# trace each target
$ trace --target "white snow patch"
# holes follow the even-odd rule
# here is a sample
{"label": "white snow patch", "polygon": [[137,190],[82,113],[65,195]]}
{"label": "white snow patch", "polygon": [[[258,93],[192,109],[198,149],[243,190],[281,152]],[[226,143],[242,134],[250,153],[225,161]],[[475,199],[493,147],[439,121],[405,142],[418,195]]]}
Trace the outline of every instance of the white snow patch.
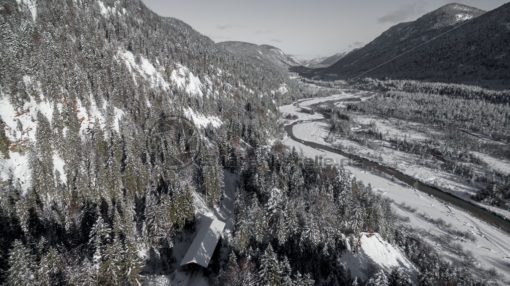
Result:
{"label": "white snow patch", "polygon": [[25,5],[29,10],[31,14],[33,20],[35,23],[37,16],[37,0],[16,0],[19,6],[20,5]]}
{"label": "white snow patch", "polygon": [[65,173],[64,169],[65,163],[63,159],[55,152],[53,154],[53,162],[55,179],[57,176],[57,171],[58,173],[58,174],[63,183],[66,183],[67,181],[66,173]]}
{"label": "white snow patch", "polygon": [[279,87],[278,92],[282,95],[284,95],[288,93],[288,88],[286,84],[284,83]]}
{"label": "white snow patch", "polygon": [[100,12],[103,16],[107,17],[109,14],[109,7],[108,9],[102,1],[99,1],[97,2],[100,8]]}
{"label": "white snow patch", "polygon": [[31,187],[32,179],[30,165],[29,156],[28,152],[21,153],[9,151],[9,159],[3,158],[0,154],[0,179],[3,183],[11,179],[13,180],[13,185],[18,187],[25,193]]}
{"label": "white snow patch", "polygon": [[[103,105],[102,110],[98,107],[94,97],[90,94],[89,100],[90,104],[90,108],[88,109],[82,104],[81,100],[77,99],[77,110],[78,108],[77,116],[79,121],[81,122],[80,133],[84,137],[88,131],[94,128],[97,123],[102,130],[106,130],[106,117],[102,114],[106,113],[106,111],[108,104],[105,100]],[[113,107],[113,129],[118,133],[120,133],[120,121],[124,115],[124,111],[116,107]]]}
{"label": "white snow patch", "polygon": [[88,129],[92,129],[94,125],[95,121],[93,117],[89,116],[89,114],[87,110],[82,104],[81,100],[77,98],[77,111],[78,109],[77,115],[78,119],[81,123],[80,128],[80,134],[83,136],[85,134]]}
{"label": "white snow patch", "polygon": [[117,133],[120,133],[120,122],[124,115],[125,115],[124,111],[116,107],[114,107],[114,112],[115,116],[114,117],[114,128]]}
{"label": "white snow patch", "polygon": [[104,130],[106,124],[106,120],[99,109],[96,102],[91,94],[89,98],[91,103],[90,110],[90,118],[94,120],[96,122],[91,122],[91,124],[95,124],[95,123],[99,124],[100,128]]}
{"label": "white snow patch", "polygon": [[389,270],[394,267],[403,267],[408,269],[412,269],[415,267],[413,265],[401,252],[388,242],[383,239],[378,233],[362,233],[360,238],[360,242],[361,250],[370,258],[376,263],[385,269]]}
{"label": "white snow patch", "polygon": [[100,14],[106,18],[107,18],[112,15],[116,14],[120,16],[127,14],[125,8],[120,9],[120,12],[117,8],[118,1],[115,2],[115,7],[111,7],[106,5],[101,1],[98,1],[98,3],[100,10]]}
{"label": "white snow patch", "polygon": [[149,257],[149,247],[144,243],[138,243],[136,247],[137,247],[137,253],[138,257],[144,260],[148,259]]}
{"label": "white snow patch", "polygon": [[183,90],[190,95],[201,97],[203,97],[203,90],[202,92],[203,85],[200,79],[196,76],[186,67],[180,64],[177,64],[177,68],[171,72],[171,80],[179,89]]}
{"label": "white snow patch", "polygon": [[495,158],[486,154],[481,153],[472,151],[471,153],[482,161],[486,163],[489,167],[505,175],[510,175],[510,162],[506,160]]}
{"label": "white snow patch", "polygon": [[[5,125],[4,131],[11,144],[10,148],[15,147],[9,153],[9,158],[5,158],[0,153],[0,181],[5,182],[12,179],[14,185],[19,187],[25,193],[31,186],[31,173],[29,157],[29,152],[30,144],[35,142],[35,134],[37,126],[37,113],[39,110],[46,116],[52,112],[49,104],[44,102],[36,103],[34,99],[30,96],[30,102],[25,103],[22,108],[15,108],[10,102],[9,98],[4,95],[0,85],[0,116]],[[24,80],[31,81],[31,77],[24,77]],[[20,130],[18,130],[18,122],[20,126]]]}
{"label": "white snow patch", "polygon": [[215,116],[206,116],[202,114],[196,112],[192,109],[191,108],[187,108],[184,112],[184,116],[193,122],[196,126],[200,128],[206,128],[210,123],[212,127],[216,128],[220,127],[223,123],[219,117]]}
{"label": "white snow patch", "polygon": [[353,277],[357,277],[362,279],[366,279],[370,273],[370,266],[375,264],[388,273],[394,268],[405,268],[412,272],[416,272],[417,271],[414,265],[403,255],[401,251],[386,241],[377,233],[361,233],[356,245],[352,249],[348,249],[341,257],[342,264],[349,269]]}
{"label": "white snow patch", "polygon": [[289,90],[288,89],[288,85],[287,87],[286,83],[282,83],[279,87],[279,88],[275,90],[271,90],[271,94],[274,95],[278,94],[283,95],[287,94]]}
{"label": "white snow patch", "polygon": [[455,17],[456,15],[456,20],[457,22],[461,22],[469,20],[473,18],[473,15],[467,14],[456,14]]}
{"label": "white snow patch", "polygon": [[[7,97],[2,97],[0,100],[0,116],[5,124],[5,133],[11,142],[21,143],[23,142],[28,143],[28,141],[35,142],[35,137],[37,126],[37,113],[40,112],[51,122],[53,108],[49,102],[43,101],[37,103],[33,97],[30,97],[30,101],[25,103],[22,108],[16,108],[12,105]],[[18,121],[21,125],[21,130],[18,130]]]}
{"label": "white snow patch", "polygon": [[[350,115],[353,121],[358,124],[365,125],[372,125],[375,127],[375,131],[381,133],[386,138],[410,141],[416,142],[417,141],[425,141],[430,140],[430,136],[422,132],[417,131],[412,128],[423,127],[425,126],[417,123],[413,123],[401,120],[391,119],[384,119],[376,116],[368,115],[363,115],[353,114],[355,115]],[[352,128],[359,130],[359,127]],[[432,130],[428,130],[428,131],[432,133]]]}
{"label": "white snow patch", "polygon": [[165,79],[163,75],[165,69],[161,68],[156,68],[149,60],[142,56],[140,56],[140,63],[137,63],[135,56],[132,52],[119,50],[117,56],[124,60],[126,65],[133,75],[133,79],[136,85],[137,82],[134,72],[135,71],[147,81],[149,82],[154,89],[158,87],[164,90],[168,90],[170,85]]}

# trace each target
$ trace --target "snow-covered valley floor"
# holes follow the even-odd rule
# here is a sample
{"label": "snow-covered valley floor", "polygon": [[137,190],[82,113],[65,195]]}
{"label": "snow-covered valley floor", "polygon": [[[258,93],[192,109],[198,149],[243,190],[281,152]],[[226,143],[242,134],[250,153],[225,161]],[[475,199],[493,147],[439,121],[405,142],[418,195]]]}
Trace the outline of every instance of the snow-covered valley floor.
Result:
{"label": "snow-covered valley floor", "polygon": [[[283,140],[284,144],[290,147],[294,147],[308,157],[314,159],[318,157],[326,158],[344,166],[354,176],[360,181],[367,185],[371,185],[374,191],[384,195],[392,201],[395,213],[402,218],[401,223],[411,228],[432,245],[448,259],[453,262],[460,263],[467,260],[471,260],[482,269],[495,269],[503,281],[510,281],[510,235],[503,231],[469,214],[446,203],[386,176],[370,172],[359,167],[346,164],[349,160],[341,155],[316,148],[309,147],[286,136]],[[346,99],[358,96],[362,98],[361,94],[352,94],[348,92],[341,92],[337,95],[323,98],[316,98],[308,100],[302,100],[297,103],[280,107],[284,125],[304,121],[295,125],[293,129],[294,136],[305,141],[314,142],[324,145],[331,144],[324,140],[324,123],[308,121],[322,119],[322,114],[308,112],[310,106],[323,102]],[[412,175],[422,180],[428,176],[436,178],[440,177],[436,170],[430,169],[428,174],[421,172],[425,170],[406,167]],[[409,154],[393,154],[400,155],[385,159],[400,162]],[[382,154],[369,154],[375,157],[382,157]],[[420,139],[418,132],[415,139]],[[358,150],[355,146],[351,150]],[[387,163],[384,159],[382,163]]]}

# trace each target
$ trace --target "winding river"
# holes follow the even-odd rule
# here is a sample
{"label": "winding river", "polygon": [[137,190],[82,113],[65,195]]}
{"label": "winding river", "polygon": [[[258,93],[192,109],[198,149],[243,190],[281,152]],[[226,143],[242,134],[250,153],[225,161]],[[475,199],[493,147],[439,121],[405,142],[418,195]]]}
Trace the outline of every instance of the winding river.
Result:
{"label": "winding river", "polygon": [[311,122],[324,122],[326,119],[316,119],[314,120],[304,120],[295,122],[285,126],[285,131],[289,137],[293,140],[309,147],[315,148],[323,151],[335,153],[350,159],[355,162],[361,165],[362,168],[368,171],[377,171],[389,175],[402,182],[415,188],[415,189],[430,195],[440,200],[448,203],[458,208],[467,212],[483,221],[488,223],[510,234],[510,221],[502,216],[492,212],[472,202],[460,198],[447,192],[418,180],[395,169],[378,163],[354,154],[348,153],[338,148],[300,139],[295,136],[293,129],[296,125]]}

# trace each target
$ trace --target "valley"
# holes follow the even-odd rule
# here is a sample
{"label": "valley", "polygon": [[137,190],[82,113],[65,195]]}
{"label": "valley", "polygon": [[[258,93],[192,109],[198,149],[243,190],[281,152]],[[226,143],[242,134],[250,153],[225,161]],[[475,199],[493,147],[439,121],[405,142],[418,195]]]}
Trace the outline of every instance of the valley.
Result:
{"label": "valley", "polygon": [[[510,248],[506,242],[510,239],[510,222],[506,217],[509,212],[484,205],[480,205],[458,192],[452,191],[458,188],[470,188],[468,184],[457,183],[452,175],[446,176],[441,170],[422,167],[414,162],[412,156],[407,153],[396,154],[391,148],[385,149],[381,143],[361,145],[340,135],[332,136],[330,121],[323,116],[330,117],[330,113],[325,112],[327,106],[344,106],[349,102],[371,101],[373,97],[382,95],[348,89],[338,89],[338,95],[301,100],[289,105],[281,106],[282,120],[286,134],[283,143],[317,162],[327,165],[344,167],[358,180],[372,187],[374,191],[390,199],[394,210],[401,218],[400,223],[407,226],[414,232],[419,233],[438,250],[453,261],[472,260],[476,266],[486,269],[495,269],[508,280],[509,276]],[[391,124],[392,120],[367,115],[355,117],[349,113],[345,113],[356,122],[384,128],[383,134],[390,137],[406,136],[407,140],[425,140],[428,134],[432,134],[431,127],[409,122],[404,126],[400,121],[399,128],[414,127],[403,132]],[[352,129],[359,130],[360,126],[353,126]],[[445,180],[441,181],[433,178],[439,178]]]}
{"label": "valley", "polygon": [[510,4],[497,0],[480,3],[480,9],[462,4],[425,1],[423,8],[410,10],[405,0],[373,3],[353,2],[325,1],[318,5],[309,1],[248,2],[152,0],[0,0],[0,285],[140,285],[297,286],[510,285],[510,107]]}

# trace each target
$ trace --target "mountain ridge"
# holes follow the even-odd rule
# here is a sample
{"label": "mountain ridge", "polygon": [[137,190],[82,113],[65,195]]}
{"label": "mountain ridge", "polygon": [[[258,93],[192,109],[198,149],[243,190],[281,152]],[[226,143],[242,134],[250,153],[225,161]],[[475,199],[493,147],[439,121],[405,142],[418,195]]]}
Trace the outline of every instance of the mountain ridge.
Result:
{"label": "mountain ridge", "polygon": [[[480,85],[493,88],[510,88],[510,82],[506,74],[510,72],[508,52],[504,48],[508,43],[510,38],[509,31],[505,23],[510,23],[510,3],[488,12],[458,4],[450,4],[426,14],[415,21],[398,24],[390,28],[364,47],[350,53],[328,68],[314,70],[302,68],[293,69],[309,77],[318,77],[326,79],[348,79],[360,76],[365,77],[434,81]],[[467,8],[471,20],[460,16],[459,11],[464,13]]]}
{"label": "mountain ridge", "polygon": [[217,43],[217,45],[234,54],[242,57],[251,59],[255,62],[263,63],[267,65],[272,65],[278,68],[286,71],[289,67],[301,65],[292,56],[288,55],[280,49],[274,46],[266,44],[258,45],[257,44],[240,41],[226,41]]}

